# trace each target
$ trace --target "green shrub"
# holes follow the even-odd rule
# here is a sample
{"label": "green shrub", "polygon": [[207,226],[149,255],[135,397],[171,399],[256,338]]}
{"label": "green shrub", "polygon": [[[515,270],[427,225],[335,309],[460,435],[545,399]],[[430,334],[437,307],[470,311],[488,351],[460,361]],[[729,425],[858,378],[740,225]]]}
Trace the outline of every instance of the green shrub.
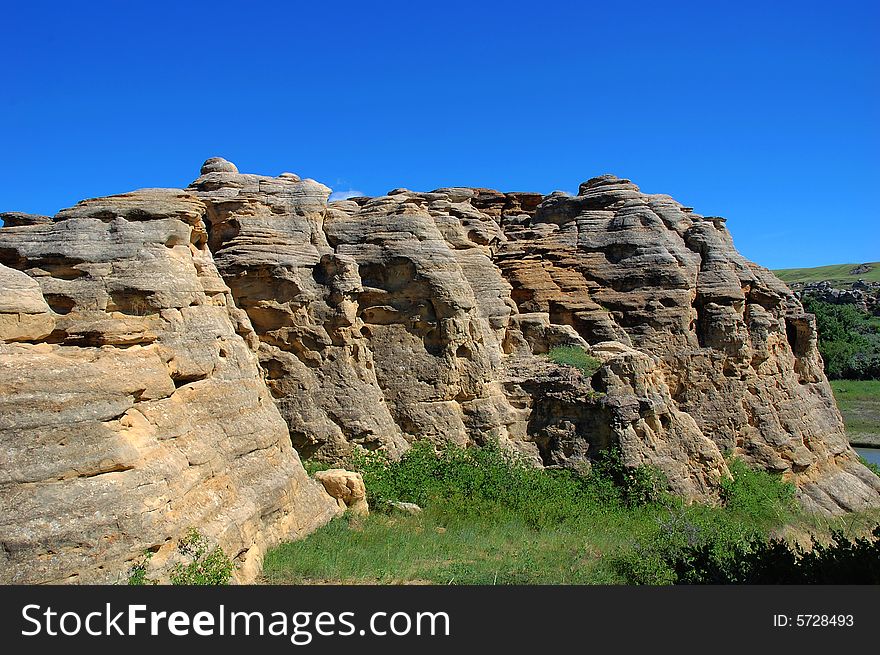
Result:
{"label": "green shrub", "polygon": [[880,379],[880,323],[877,318],[863,312],[853,305],[834,305],[808,296],[803,299],[804,309],[816,315],[818,334],[818,346],[824,362],[826,374],[832,379]]}
{"label": "green shrub", "polygon": [[191,560],[187,565],[179,563],[174,566],[170,576],[171,585],[225,585],[229,583],[233,569],[233,563],[226,555],[219,545],[210,550],[209,540],[192,527],[178,543],[178,549],[180,553]]}
{"label": "green shrub", "polygon": [[676,573],[662,553],[655,549],[637,542],[630,547],[622,549],[616,556],[614,563],[617,570],[629,584],[648,585],[654,586],[675,584],[676,578]]}
{"label": "green shrub", "polygon": [[353,455],[347,465],[363,474],[369,503],[374,510],[387,511],[392,501],[412,502],[422,506],[442,507],[445,514],[459,518],[465,516],[479,519],[502,516],[523,522],[536,529],[552,528],[588,514],[603,513],[660,502],[668,498],[666,478],[658,469],[645,466],[633,468],[624,466],[617,449],[608,449],[600,455],[586,476],[568,470],[540,469],[514,452],[491,440],[485,446],[465,448],[449,443],[440,452],[429,442],[418,442],[395,463],[380,451],[360,451]]}
{"label": "green shrub", "polygon": [[156,585],[158,581],[147,578],[146,574],[147,564],[154,554],[150,551],[146,551],[142,559],[133,564],[129,570],[127,581],[127,585],[132,586]]}
{"label": "green shrub", "polygon": [[603,449],[593,463],[591,472],[594,479],[610,481],[618,490],[625,503],[631,506],[644,505],[661,501],[666,499],[668,495],[668,481],[664,473],[659,469],[653,466],[643,465],[631,467],[624,465],[620,450],[615,447]]}
{"label": "green shrub", "polygon": [[689,506],[667,496],[667,511],[657,518],[657,528],[634,545],[618,552],[615,558],[615,568],[632,584],[650,584],[720,582],[741,577],[748,560],[758,544],[768,544],[771,530],[780,526],[793,517],[796,511],[793,485],[782,481],[780,476],[750,468],[742,459],[731,459],[727,462],[733,478],[723,481],[721,492],[722,508],[696,504]]}
{"label": "green shrub", "polygon": [[601,366],[601,361],[590,355],[582,348],[578,346],[560,346],[552,348],[547,355],[551,360],[558,364],[571,366],[578,369],[587,377],[592,376]]}
{"label": "green shrub", "polygon": [[571,510],[571,506],[581,494],[581,486],[570,472],[546,472],[525,461],[517,454],[492,441],[481,447],[464,448],[449,443],[439,452],[429,442],[418,442],[397,462],[391,461],[382,451],[360,452],[352,456],[349,465],[363,474],[369,502],[372,508],[382,511],[393,501],[413,502],[423,507],[427,505],[442,505],[447,513],[459,516],[502,512],[519,517],[535,527],[551,525]]}
{"label": "green shrub", "polygon": [[740,458],[728,459],[728,466],[733,479],[722,480],[721,495],[722,501],[729,512],[746,518],[760,528],[768,528],[779,524],[789,517],[795,510],[795,487],[791,483],[783,482],[780,475],[752,468]]}
{"label": "green shrub", "polygon": [[837,531],[829,544],[815,544],[809,552],[797,547],[793,547],[781,540],[767,540],[756,536],[746,543],[738,544],[727,558],[722,559],[703,545],[683,553],[670,562],[679,582],[692,584],[880,584],[880,525],[870,537],[862,537],[850,540]]}
{"label": "green shrub", "polygon": [[[178,542],[177,548],[179,553],[190,560],[187,564],[178,563],[173,567],[169,578],[172,585],[225,585],[229,583],[233,569],[233,563],[219,546],[211,549],[208,540],[192,527]],[[130,568],[127,585],[156,585],[157,581],[146,576],[147,565],[153,553],[148,551],[142,559]]]}

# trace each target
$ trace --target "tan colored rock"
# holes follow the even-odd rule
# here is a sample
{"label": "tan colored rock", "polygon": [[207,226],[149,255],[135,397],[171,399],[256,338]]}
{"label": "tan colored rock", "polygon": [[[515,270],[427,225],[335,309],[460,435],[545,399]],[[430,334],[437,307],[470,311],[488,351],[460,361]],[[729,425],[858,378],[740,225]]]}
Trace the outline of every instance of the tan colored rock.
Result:
{"label": "tan colored rock", "polygon": [[55,325],[28,334],[27,343],[12,343],[6,330],[0,353],[0,583],[102,583],[124,581],[129,567],[147,550],[154,551],[150,576],[163,576],[178,539],[194,526],[234,559],[238,581],[251,581],[259,574],[264,550],[281,540],[302,537],[336,514],[334,503],[304,472],[250,345],[257,343],[248,319],[234,305],[207,249],[202,202],[180,190],[148,190],[84,202],[59,214],[55,222],[33,222],[0,229],[0,251],[3,264],[22,268],[27,274],[0,266],[0,314],[50,317]]}
{"label": "tan colored rock", "polygon": [[[546,312],[552,321],[572,325],[601,357],[602,341],[616,340],[656,359],[667,391],[659,395],[693,420],[699,430],[723,452],[728,451],[766,469],[780,472],[797,484],[803,505],[829,513],[880,506],[880,486],[876,477],[866,474],[849,445],[817,351],[815,323],[786,286],[768,271],[744,259],[735,249],[723,218],[699,216],[667,196],[643,194],[633,183],[609,175],[582,183],[578,197],[557,193],[546,198],[527,221],[520,221],[505,228],[506,241],[494,258],[514,287],[513,295],[521,311]],[[641,417],[648,425],[656,403],[639,391]],[[609,395],[618,392],[601,386],[617,377],[610,365],[597,372],[597,382]],[[634,381],[648,373],[637,368],[620,377]],[[698,442],[686,438],[681,453],[692,453]],[[639,441],[654,439],[642,432]]]}
{"label": "tan colored rock", "polygon": [[313,477],[322,484],[327,493],[337,501],[339,508],[343,510],[348,509],[354,514],[363,516],[370,514],[366,498],[366,491],[363,478],[361,473],[349,471],[342,469],[329,469],[316,472]]}
{"label": "tan colored rock", "polygon": [[28,276],[0,264],[0,341],[37,341],[51,334],[55,327],[55,318],[43,297],[38,284]]}

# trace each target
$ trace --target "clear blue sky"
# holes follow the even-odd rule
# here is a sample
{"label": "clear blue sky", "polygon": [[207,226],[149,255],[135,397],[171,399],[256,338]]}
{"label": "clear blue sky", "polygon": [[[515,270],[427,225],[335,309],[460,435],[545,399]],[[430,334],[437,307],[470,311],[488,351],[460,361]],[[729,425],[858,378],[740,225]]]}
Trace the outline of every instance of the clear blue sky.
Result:
{"label": "clear blue sky", "polygon": [[877,200],[880,187],[880,2],[533,2],[444,2],[360,2],[256,3],[209,2],[11,3],[5,7],[0,78],[0,209],[51,214],[84,198],[151,186],[186,187],[206,157],[218,155],[234,161],[242,171],[269,174],[290,171],[320,180],[336,190],[377,195],[400,185],[421,191],[448,185],[488,186],[504,190],[575,191],[580,181],[607,172],[631,178],[646,192],[668,193],[704,214],[727,216],[739,250],[764,266],[783,267],[880,260]]}

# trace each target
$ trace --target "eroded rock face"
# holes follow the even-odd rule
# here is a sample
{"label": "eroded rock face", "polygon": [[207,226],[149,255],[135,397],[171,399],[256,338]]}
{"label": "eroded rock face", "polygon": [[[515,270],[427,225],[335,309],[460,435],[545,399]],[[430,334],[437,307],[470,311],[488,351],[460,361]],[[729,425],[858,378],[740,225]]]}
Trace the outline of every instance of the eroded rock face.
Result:
{"label": "eroded rock face", "polygon": [[[11,213],[0,233],[0,498],[0,580],[17,582],[114,581],[149,547],[160,572],[180,535],[195,525],[237,559],[241,579],[252,579],[267,545],[306,533],[339,511],[336,502],[306,476],[290,443],[304,456],[334,461],[358,446],[401,454],[417,438],[469,444],[496,438],[543,466],[582,468],[602,448],[617,443],[627,464],[651,463],[666,472],[675,491],[690,499],[713,500],[726,470],[723,453],[729,451],[796,481],[804,506],[829,513],[880,505],[880,484],[848,447],[816,347],[815,323],[781,281],[736,253],[722,218],[702,218],[666,196],[643,194],[629,181],[606,176],[583,183],[577,197],[450,187],[421,194],[398,188],[384,196],[327,203],[329,188],[288,172],[274,178],[240,173],[233,164],[215,157],[187,190],[145,190],[81,203],[53,218]],[[545,356],[556,345],[580,345],[603,363],[590,378]]]}
{"label": "eroded rock face", "polygon": [[154,189],[83,202],[58,214],[53,221],[19,221],[0,230],[0,576],[3,583],[117,582],[146,550],[154,551],[151,575],[160,575],[179,538],[194,526],[234,558],[238,580],[249,581],[259,573],[263,552],[272,544],[306,534],[336,514],[335,502],[304,472],[281,417],[263,381],[254,349],[258,342],[246,313],[236,308],[207,248],[203,202],[180,190]]}
{"label": "eroded rock face", "polygon": [[[422,194],[398,188],[383,196],[326,203],[329,188],[287,172],[276,178],[239,174],[234,167],[211,159],[188,190],[207,204],[208,243],[238,305],[247,312],[260,340],[259,357],[297,449],[304,455],[334,461],[355,444],[400,453],[415,439],[477,443],[494,436],[546,466],[581,466],[600,447],[619,442],[627,463],[654,463],[668,474],[677,490],[688,497],[712,499],[726,470],[722,453],[731,452],[797,481],[803,504],[828,513],[880,505],[880,486],[850,450],[816,348],[815,326],[791,292],[767,270],[745,260],[735,250],[723,218],[699,216],[667,196],[644,194],[629,181],[606,175],[583,183],[578,195],[517,193],[450,187]],[[554,345],[580,344],[605,362],[594,378],[584,380],[540,356]]]}
{"label": "eroded rock face", "polygon": [[[548,313],[551,321],[572,325],[589,343],[612,337],[658,360],[659,369],[652,376],[666,406],[689,415],[701,433],[712,440],[720,450],[739,455],[762,468],[783,473],[799,485],[800,498],[807,507],[832,512],[878,505],[879,480],[860,465],[849,446],[817,351],[815,323],[784,284],[765,269],[745,260],[735,249],[723,218],[698,216],[667,196],[642,194],[630,181],[604,175],[582,184],[578,197],[555,193],[544,200],[528,220],[511,222],[504,232],[508,239],[494,259],[513,283],[513,295],[521,310]],[[710,451],[690,438],[683,452],[700,452],[696,460],[711,461]]]}

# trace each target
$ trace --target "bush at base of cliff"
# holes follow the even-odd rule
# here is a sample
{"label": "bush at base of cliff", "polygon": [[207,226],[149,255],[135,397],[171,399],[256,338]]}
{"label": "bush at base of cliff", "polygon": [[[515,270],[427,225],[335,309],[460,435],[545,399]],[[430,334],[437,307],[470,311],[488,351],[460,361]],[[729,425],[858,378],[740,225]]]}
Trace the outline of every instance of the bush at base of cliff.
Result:
{"label": "bush at base of cliff", "polygon": [[381,511],[395,501],[411,502],[419,505],[442,504],[448,512],[464,515],[487,511],[498,512],[499,508],[537,528],[556,525],[584,512],[583,504],[607,503],[633,507],[659,501],[667,496],[667,481],[659,470],[649,466],[625,467],[617,449],[606,449],[597,459],[588,475],[579,475],[567,470],[550,470],[537,468],[515,453],[490,440],[485,446],[465,448],[448,443],[439,453],[429,442],[418,442],[397,462],[390,461],[382,452],[358,452],[348,465],[363,474],[370,507]]}
{"label": "bush at base of cliff", "polygon": [[[169,579],[172,585],[188,586],[202,586],[225,585],[230,582],[233,569],[233,563],[219,545],[211,549],[208,540],[195,529],[191,528],[184,537],[178,541],[178,552],[189,560],[188,564],[177,563],[172,569]],[[127,585],[154,585],[158,582],[146,576],[147,564],[153,553],[147,553],[144,558],[130,569]]]}
{"label": "bush at base of cliff", "polygon": [[668,481],[664,473],[656,467],[648,465],[642,465],[633,467],[625,465],[619,448],[607,448],[600,452],[592,464],[591,475],[597,482],[605,480],[610,481],[618,491],[623,501],[631,507],[661,502],[668,498]]}
{"label": "bush at base of cliff", "polygon": [[742,554],[751,552],[755,544],[768,543],[770,531],[784,524],[796,515],[795,488],[777,475],[750,468],[742,459],[730,459],[728,464],[732,477],[722,483],[721,498],[723,507],[717,508],[695,505],[690,507],[674,506],[658,519],[657,528],[649,537],[618,553],[615,564],[625,579],[634,584],[694,583],[702,574],[692,572],[706,571],[705,576],[711,578],[709,571],[724,570],[733,571],[740,567]]}
{"label": "bush at base of cliff", "polygon": [[[269,582],[398,583],[414,581],[441,584],[665,584],[721,580],[720,570],[730,580],[742,566],[742,554],[757,552],[757,544],[769,544],[771,533],[805,520],[792,505],[793,489],[777,476],[749,469],[744,462],[729,461],[734,477],[723,489],[723,502],[713,506],[686,503],[666,492],[655,471],[624,468],[619,453],[610,451],[597,458],[588,474],[535,468],[497,444],[468,448],[449,446],[438,452],[433,444],[418,443],[396,463],[380,452],[360,452],[346,465],[363,473],[373,511],[367,518],[341,517],[302,540],[284,544],[266,554],[265,576]],[[392,509],[391,501],[416,502],[424,511],[411,515]]]}
{"label": "bush at base of cliff", "polygon": [[780,540],[767,540],[756,538],[744,544],[737,544],[735,549],[728,557],[720,558],[704,545],[684,553],[670,563],[679,583],[688,584],[880,584],[880,527],[876,527],[870,537],[849,539],[839,532],[833,533],[830,544],[816,544],[809,552]]}
{"label": "bush at base of cliff", "polygon": [[727,461],[732,478],[722,481],[721,499],[727,511],[744,516],[760,529],[769,529],[783,521],[796,511],[795,488],[793,484],[783,481],[780,475],[752,468],[742,459],[734,458]]}

